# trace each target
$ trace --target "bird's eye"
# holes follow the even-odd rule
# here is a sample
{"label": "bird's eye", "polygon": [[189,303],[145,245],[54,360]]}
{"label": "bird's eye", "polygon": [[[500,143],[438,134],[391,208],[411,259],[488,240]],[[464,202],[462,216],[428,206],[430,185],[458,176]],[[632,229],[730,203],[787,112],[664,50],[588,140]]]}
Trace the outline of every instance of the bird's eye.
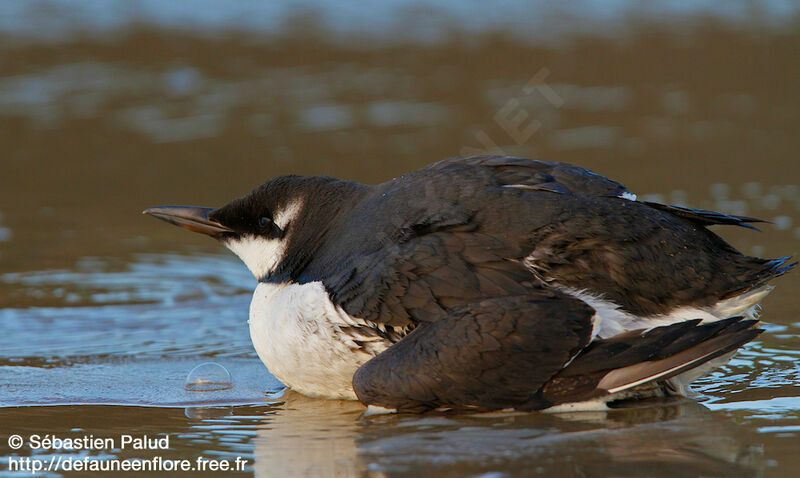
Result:
{"label": "bird's eye", "polygon": [[272,219],[268,217],[264,216],[265,217],[261,217],[259,223],[261,227],[265,227],[269,226],[272,222]]}

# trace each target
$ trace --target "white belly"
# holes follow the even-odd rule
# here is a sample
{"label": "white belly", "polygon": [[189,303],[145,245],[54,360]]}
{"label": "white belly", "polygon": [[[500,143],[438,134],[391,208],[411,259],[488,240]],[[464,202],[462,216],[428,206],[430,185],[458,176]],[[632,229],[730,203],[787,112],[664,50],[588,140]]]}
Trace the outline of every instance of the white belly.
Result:
{"label": "white belly", "polygon": [[[390,346],[391,342],[373,334],[358,334],[359,328],[377,327],[361,319],[351,317],[331,303],[321,282],[302,284],[283,284],[259,283],[252,299],[249,322],[251,338],[258,355],[272,374],[290,388],[308,396],[336,399],[357,399],[352,386],[352,379],[356,370],[370,359]],[[660,326],[696,318],[713,321],[739,314],[754,315],[756,304],[771,288],[764,287],[705,309],[690,308],[678,309],[665,316],[636,317],[620,309],[614,304],[580,291],[564,290],[595,307],[594,326],[594,338],[607,338],[630,330]]]}
{"label": "white belly", "polygon": [[338,399],[357,399],[352,387],[353,374],[360,366],[391,344],[374,335],[359,336],[353,334],[353,327],[365,326],[365,322],[349,316],[341,309],[331,303],[321,282],[302,284],[282,284],[258,283],[251,304],[249,321],[251,338],[258,355],[273,375],[289,387],[308,396]]}

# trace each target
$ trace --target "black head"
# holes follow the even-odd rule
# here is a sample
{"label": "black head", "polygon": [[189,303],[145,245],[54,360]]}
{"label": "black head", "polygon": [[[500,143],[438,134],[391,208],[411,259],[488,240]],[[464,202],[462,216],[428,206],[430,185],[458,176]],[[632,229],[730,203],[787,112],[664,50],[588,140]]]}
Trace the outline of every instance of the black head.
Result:
{"label": "black head", "polygon": [[217,238],[225,242],[232,239],[236,240],[245,237],[253,237],[268,240],[281,240],[287,236],[287,230],[297,215],[307,194],[308,184],[308,178],[297,176],[281,176],[260,185],[244,196],[240,197],[221,207],[210,211],[207,216],[210,221],[224,225],[229,230],[220,234]]}
{"label": "black head", "polygon": [[[210,208],[187,206],[164,206],[147,209],[144,213],[196,232],[206,234],[217,239],[239,256],[257,278],[262,279],[271,275],[292,252],[289,247],[290,242],[297,241],[308,249],[313,245],[314,239],[335,214],[341,202],[352,188],[343,186],[357,184],[320,176],[307,177],[290,175],[273,179],[257,187],[245,196],[238,198],[219,208]],[[311,255],[306,250],[304,256]]]}
{"label": "black head", "polygon": [[211,208],[187,206],[165,206],[146,209],[144,213],[196,232],[206,234],[217,239],[239,256],[258,279],[271,273],[284,258],[291,230],[296,218],[301,214],[310,179],[297,176],[282,176],[271,180],[257,187],[245,196],[238,198],[219,208]]}

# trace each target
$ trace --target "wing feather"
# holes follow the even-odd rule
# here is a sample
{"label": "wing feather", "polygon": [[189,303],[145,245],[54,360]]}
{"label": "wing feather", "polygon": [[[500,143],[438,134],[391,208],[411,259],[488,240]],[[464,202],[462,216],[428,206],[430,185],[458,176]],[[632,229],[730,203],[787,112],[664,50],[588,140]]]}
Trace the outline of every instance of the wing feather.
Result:
{"label": "wing feather", "polygon": [[580,300],[555,292],[541,289],[522,296],[497,297],[454,308],[441,320],[422,324],[400,341],[359,368],[354,377],[354,388],[360,400],[366,404],[411,411],[418,411],[447,406],[473,407],[492,410],[511,407],[523,409],[540,408],[547,406],[535,393],[591,341],[593,309]]}

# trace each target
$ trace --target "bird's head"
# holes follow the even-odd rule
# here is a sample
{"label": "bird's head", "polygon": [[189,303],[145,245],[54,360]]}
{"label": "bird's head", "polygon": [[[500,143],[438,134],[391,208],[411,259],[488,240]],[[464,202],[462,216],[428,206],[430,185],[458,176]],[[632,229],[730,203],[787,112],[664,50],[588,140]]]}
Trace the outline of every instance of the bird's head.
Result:
{"label": "bird's head", "polygon": [[246,265],[257,279],[261,279],[272,274],[286,257],[288,244],[305,203],[305,191],[309,179],[295,176],[283,176],[262,184],[243,197],[238,198],[219,208],[187,206],[159,206],[146,209],[142,212],[191,231],[208,235],[218,240],[237,255]]}

